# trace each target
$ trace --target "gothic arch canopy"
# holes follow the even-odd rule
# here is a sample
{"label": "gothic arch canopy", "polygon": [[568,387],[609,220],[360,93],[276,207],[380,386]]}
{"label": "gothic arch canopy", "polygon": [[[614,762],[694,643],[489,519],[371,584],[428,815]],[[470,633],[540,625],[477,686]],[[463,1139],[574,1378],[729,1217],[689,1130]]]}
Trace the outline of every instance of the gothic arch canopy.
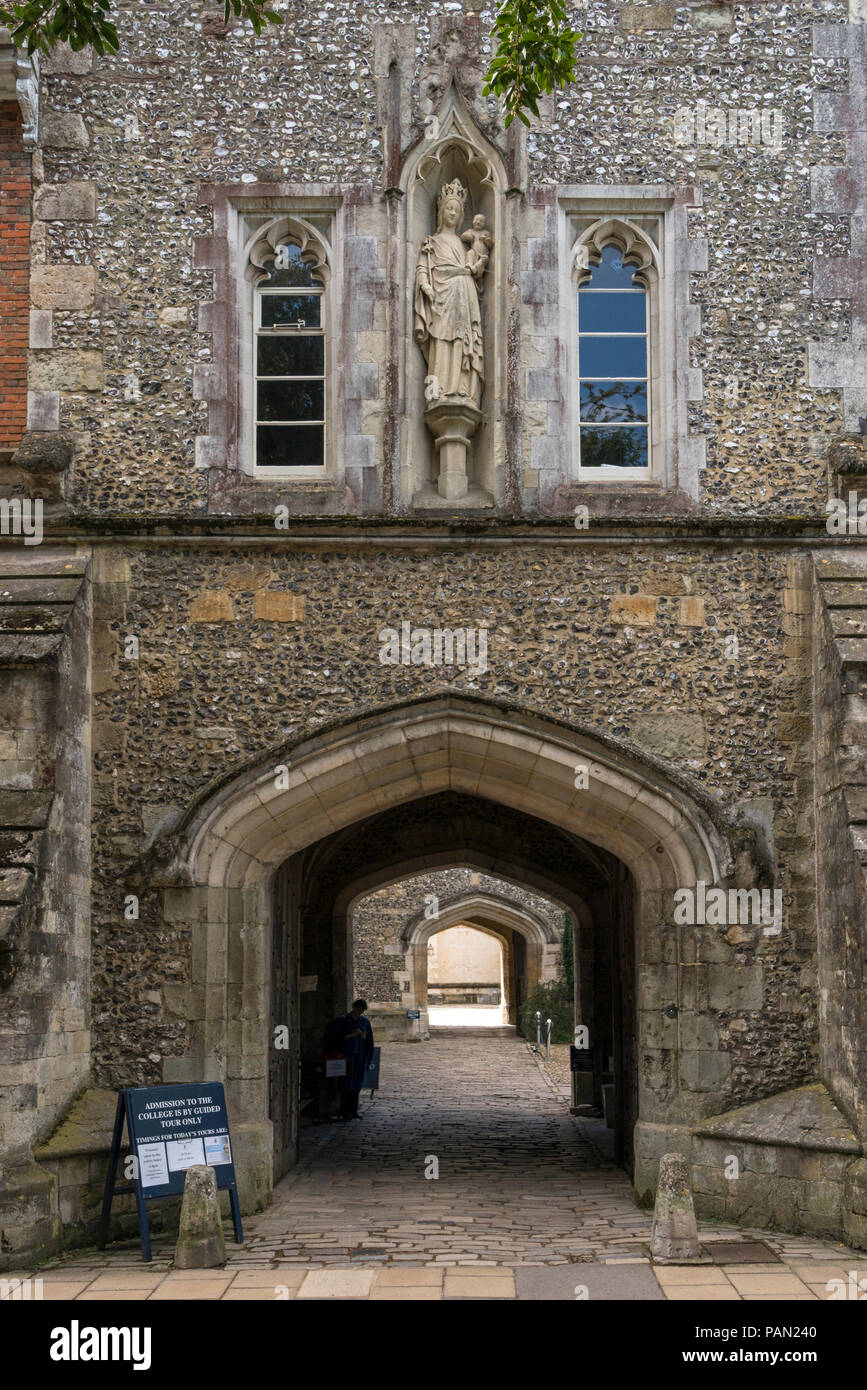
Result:
{"label": "gothic arch canopy", "polygon": [[506,184],[505,167],[501,154],[494,145],[481,131],[470,113],[462,96],[451,83],[438,112],[431,111],[426,117],[423,137],[408,153],[401,172],[401,188],[408,193],[416,182],[425,183],[445,172],[445,160],[450,150],[458,151],[480,186],[496,191],[504,190]]}

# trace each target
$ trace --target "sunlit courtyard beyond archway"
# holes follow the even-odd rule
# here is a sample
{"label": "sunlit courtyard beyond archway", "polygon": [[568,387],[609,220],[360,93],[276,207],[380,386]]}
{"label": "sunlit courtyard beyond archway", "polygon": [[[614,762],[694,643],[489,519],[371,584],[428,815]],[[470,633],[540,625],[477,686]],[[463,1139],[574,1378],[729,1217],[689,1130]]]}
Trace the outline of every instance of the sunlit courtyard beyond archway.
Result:
{"label": "sunlit courtyard beyond archway", "polygon": [[467,923],[460,923],[434,934],[428,942],[428,1014],[430,1027],[500,1027],[506,1023],[504,960],[502,941],[491,932]]}

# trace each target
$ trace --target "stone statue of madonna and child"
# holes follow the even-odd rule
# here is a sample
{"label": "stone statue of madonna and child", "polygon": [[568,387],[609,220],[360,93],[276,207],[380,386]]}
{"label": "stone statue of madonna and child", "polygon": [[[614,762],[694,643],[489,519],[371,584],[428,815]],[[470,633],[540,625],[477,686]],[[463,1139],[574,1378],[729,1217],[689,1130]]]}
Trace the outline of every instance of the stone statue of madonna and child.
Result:
{"label": "stone statue of madonna and child", "polygon": [[442,187],[438,200],[437,230],[422,243],[416,267],[414,299],[414,338],[424,354],[428,372],[425,379],[426,421],[437,439],[440,462],[439,493],[448,498],[467,494],[467,453],[470,437],[481,418],[480,405],[484,382],[484,349],[479,297],[493,242],[482,214],[475,215],[472,227],[460,235],[458,229],[464,220],[467,191],[457,178]]}

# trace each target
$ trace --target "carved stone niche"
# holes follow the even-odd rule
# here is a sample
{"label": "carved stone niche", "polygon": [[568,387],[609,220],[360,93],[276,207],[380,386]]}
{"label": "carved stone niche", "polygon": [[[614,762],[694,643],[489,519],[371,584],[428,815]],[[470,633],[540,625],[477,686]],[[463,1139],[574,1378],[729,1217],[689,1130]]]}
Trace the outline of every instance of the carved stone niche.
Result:
{"label": "carved stone niche", "polygon": [[[504,411],[506,348],[505,302],[506,251],[505,204],[506,177],[502,157],[476,126],[461,95],[450,85],[439,111],[426,117],[424,136],[412,151],[402,170],[401,187],[405,195],[404,323],[405,361],[404,375],[406,428],[401,467],[401,501],[415,508],[486,508],[495,506],[504,493]],[[473,229],[473,218],[484,217],[484,230],[491,240],[486,270],[475,280],[481,320],[484,374],[479,401],[443,396],[440,383],[432,379],[425,354],[414,335],[417,267],[425,240],[437,231],[438,204],[443,188],[458,182],[466,193],[461,222],[454,229],[459,236]]]}

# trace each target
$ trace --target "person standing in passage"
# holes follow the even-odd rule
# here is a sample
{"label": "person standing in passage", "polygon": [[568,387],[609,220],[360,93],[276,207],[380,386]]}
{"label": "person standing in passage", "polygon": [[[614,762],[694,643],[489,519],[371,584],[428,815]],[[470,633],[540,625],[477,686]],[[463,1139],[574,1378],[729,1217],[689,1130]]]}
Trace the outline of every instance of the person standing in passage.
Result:
{"label": "person standing in passage", "polygon": [[359,1096],[367,1066],[372,1059],[374,1044],[372,1028],[369,1020],[363,1016],[368,1006],[364,998],[355,1000],[350,1011],[336,1020],[329,1031],[334,1039],[336,1048],[342,1052],[346,1060],[346,1074],[341,1083],[341,1095],[339,1117],[344,1120],[360,1118],[358,1110]]}

